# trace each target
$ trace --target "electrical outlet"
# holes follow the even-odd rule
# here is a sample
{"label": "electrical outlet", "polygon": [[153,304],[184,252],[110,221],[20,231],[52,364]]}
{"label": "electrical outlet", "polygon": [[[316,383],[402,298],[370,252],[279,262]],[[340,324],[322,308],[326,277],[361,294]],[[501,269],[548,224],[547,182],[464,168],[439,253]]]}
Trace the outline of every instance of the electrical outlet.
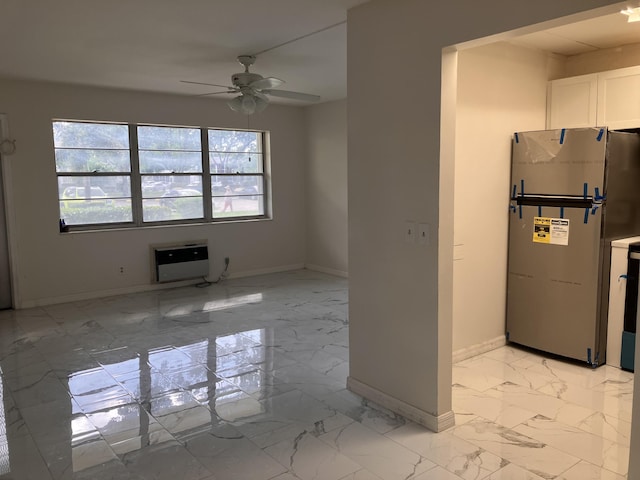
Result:
{"label": "electrical outlet", "polygon": [[230,262],[230,258],[228,257],[226,257],[224,258],[225,266],[228,267]]}

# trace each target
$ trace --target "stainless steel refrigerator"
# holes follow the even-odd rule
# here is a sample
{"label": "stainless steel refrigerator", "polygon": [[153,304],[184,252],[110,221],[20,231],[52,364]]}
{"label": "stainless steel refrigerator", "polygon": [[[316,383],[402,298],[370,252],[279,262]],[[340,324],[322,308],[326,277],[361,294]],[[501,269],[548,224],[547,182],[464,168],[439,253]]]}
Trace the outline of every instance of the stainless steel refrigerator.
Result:
{"label": "stainless steel refrigerator", "polygon": [[605,363],[611,240],[640,234],[640,134],[610,131],[605,128],[582,128],[516,133],[513,139],[510,206],[506,332],[508,341],[566,357],[584,361],[594,367]]}

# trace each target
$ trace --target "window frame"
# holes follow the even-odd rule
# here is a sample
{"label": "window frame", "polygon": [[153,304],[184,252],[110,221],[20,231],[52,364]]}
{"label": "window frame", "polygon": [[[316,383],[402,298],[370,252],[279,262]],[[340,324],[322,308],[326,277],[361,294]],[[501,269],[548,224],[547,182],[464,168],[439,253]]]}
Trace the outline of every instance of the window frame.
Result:
{"label": "window frame", "polygon": [[[271,219],[270,172],[270,147],[269,132],[264,130],[158,124],[65,119],[55,118],[51,121],[52,127],[57,122],[80,123],[101,125],[126,125],[128,130],[130,172],[125,173],[115,172],[74,172],[58,171],[56,159],[56,150],[70,147],[58,147],[53,140],[53,153],[57,187],[57,197],[58,211],[62,229],[63,214],[60,200],[59,178],[78,176],[95,178],[107,176],[119,176],[128,175],[130,186],[131,212],[132,222],[107,222],[99,223],[67,224],[64,231],[89,231],[169,226],[208,224],[262,220]],[[179,176],[199,176],[201,180],[203,216],[199,218],[144,221],[143,212],[143,199],[142,182],[145,176],[155,176],[163,174],[143,173],[140,168],[140,149],[138,141],[138,127],[156,127],[198,129],[200,133],[200,154],[201,172],[171,172],[166,175]],[[249,132],[258,134],[261,167],[259,172],[243,173],[212,173],[210,166],[209,131]],[[214,176],[237,177],[258,177],[262,188],[261,198],[263,214],[214,217],[212,184]]]}

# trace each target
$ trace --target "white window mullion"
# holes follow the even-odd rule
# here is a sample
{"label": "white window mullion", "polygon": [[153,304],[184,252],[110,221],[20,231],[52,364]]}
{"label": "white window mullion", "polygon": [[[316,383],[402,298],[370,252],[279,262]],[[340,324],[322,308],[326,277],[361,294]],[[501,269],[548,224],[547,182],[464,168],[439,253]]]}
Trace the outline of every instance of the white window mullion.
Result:
{"label": "white window mullion", "polygon": [[202,127],[201,131],[202,159],[202,188],[204,207],[204,216],[207,221],[212,221],[212,196],[211,185],[212,181],[210,169],[208,133],[208,129]]}
{"label": "white window mullion", "polygon": [[136,125],[129,125],[129,134],[131,163],[131,189],[132,205],[133,219],[136,226],[140,226],[143,224],[142,205],[142,195],[141,178],[139,164],[138,144],[137,129]]}

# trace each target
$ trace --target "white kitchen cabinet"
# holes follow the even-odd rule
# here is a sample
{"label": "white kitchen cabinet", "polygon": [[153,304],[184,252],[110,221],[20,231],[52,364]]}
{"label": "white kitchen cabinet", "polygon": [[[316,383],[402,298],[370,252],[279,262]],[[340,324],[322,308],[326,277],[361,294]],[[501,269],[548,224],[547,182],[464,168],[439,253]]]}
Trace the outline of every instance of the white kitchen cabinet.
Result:
{"label": "white kitchen cabinet", "polygon": [[610,129],[617,129],[640,128],[640,66],[636,66],[592,74],[560,79],[549,82],[547,98],[547,129],[606,126]]}
{"label": "white kitchen cabinet", "polygon": [[549,82],[547,98],[547,129],[572,128],[596,126],[597,119],[598,89],[598,73],[562,79]]}
{"label": "white kitchen cabinet", "polygon": [[598,74],[598,98],[597,125],[606,126],[612,129],[623,129],[640,127],[640,67],[630,67],[601,73]]}

